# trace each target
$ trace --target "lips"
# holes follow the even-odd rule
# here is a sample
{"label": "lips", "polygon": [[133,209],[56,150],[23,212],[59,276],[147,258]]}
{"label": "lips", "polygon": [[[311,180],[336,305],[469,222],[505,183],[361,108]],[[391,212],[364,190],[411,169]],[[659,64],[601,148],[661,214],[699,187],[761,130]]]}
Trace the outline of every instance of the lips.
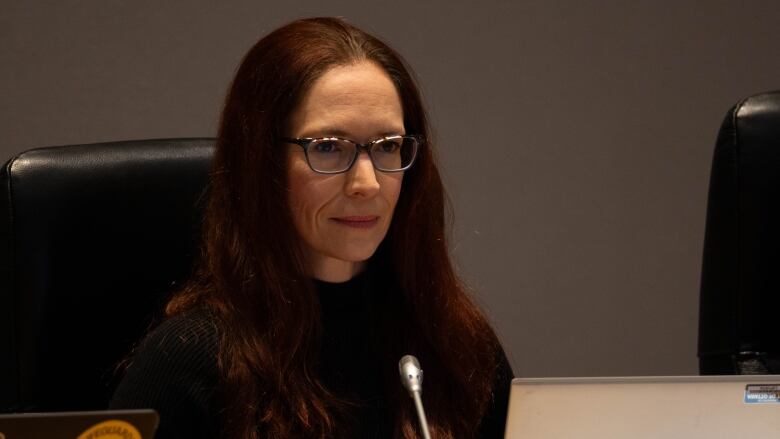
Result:
{"label": "lips", "polygon": [[337,223],[348,227],[364,229],[365,228],[370,228],[377,224],[379,217],[371,215],[373,216],[351,216],[330,218]]}

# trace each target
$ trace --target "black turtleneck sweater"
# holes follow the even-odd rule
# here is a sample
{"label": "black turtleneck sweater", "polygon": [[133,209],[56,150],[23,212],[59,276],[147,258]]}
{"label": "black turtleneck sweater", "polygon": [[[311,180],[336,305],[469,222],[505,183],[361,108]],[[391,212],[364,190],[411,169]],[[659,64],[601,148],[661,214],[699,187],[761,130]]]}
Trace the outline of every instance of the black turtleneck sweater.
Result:
{"label": "black turtleneck sweater", "polygon": [[[218,350],[218,333],[207,312],[196,310],[169,318],[149,334],[136,351],[110,403],[110,409],[153,408],[161,415],[156,439],[218,438],[219,424],[216,391],[219,381],[216,357]],[[315,282],[320,301],[323,330],[322,348],[318,370],[323,384],[333,392],[355,403],[350,418],[355,424],[353,436],[363,438],[389,438],[393,428],[392,411],[385,394],[381,375],[375,366],[385,361],[370,329],[372,316],[370,297],[366,292],[364,274],[344,283]],[[480,438],[503,438],[512,372],[503,354],[493,392],[493,401],[480,427]]]}

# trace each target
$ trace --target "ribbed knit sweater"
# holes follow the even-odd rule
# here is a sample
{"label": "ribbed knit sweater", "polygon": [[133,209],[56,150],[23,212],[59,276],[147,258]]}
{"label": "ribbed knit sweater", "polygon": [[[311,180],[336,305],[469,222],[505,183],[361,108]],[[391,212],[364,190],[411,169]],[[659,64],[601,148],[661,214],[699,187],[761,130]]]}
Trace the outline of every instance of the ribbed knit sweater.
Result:
{"label": "ribbed knit sweater", "polygon": [[[124,377],[115,392],[110,404],[110,409],[153,408],[160,414],[160,425],[155,439],[190,439],[219,437],[219,410],[217,403],[217,388],[219,380],[216,356],[218,351],[218,333],[207,312],[196,310],[173,317],[165,321],[149,334],[136,351]],[[370,326],[370,313],[365,312],[365,292],[363,276],[357,276],[348,282],[337,284],[315,281],[321,304],[323,329],[322,352],[318,371],[323,384],[336,394],[345,395],[358,403],[351,417],[359,424],[354,427],[356,438],[388,438],[392,432],[393,422],[376,366],[379,360],[365,328]],[[494,387],[493,402],[480,426],[480,438],[503,438],[508,400],[508,394],[512,373],[504,356]]]}

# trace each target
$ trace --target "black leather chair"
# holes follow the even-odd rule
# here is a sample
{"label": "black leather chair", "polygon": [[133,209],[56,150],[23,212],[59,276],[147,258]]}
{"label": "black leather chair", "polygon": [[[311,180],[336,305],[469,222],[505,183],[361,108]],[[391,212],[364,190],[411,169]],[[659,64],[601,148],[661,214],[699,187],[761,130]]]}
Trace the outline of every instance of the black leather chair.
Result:
{"label": "black leather chair", "polygon": [[780,91],[752,96],[739,102],[728,112],[719,132],[713,160],[708,203],[700,302],[699,341],[700,374],[733,374],[780,373],[780,250]]}
{"label": "black leather chair", "polygon": [[0,172],[4,193],[0,200],[0,371],[0,412],[105,409],[112,390],[115,367],[144,333],[164,300],[191,272],[192,261],[198,250],[201,212],[199,206],[206,188],[213,149],[213,139],[177,139],[120,142],[35,149],[12,158]]}

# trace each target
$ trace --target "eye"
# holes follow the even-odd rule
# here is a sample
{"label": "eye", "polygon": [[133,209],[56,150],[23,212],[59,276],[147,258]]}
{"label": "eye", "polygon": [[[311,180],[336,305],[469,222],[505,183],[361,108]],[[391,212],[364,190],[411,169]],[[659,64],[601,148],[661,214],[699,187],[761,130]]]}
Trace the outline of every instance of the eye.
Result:
{"label": "eye", "polygon": [[400,141],[390,140],[386,140],[379,143],[379,148],[382,153],[394,153],[399,150],[401,146]]}
{"label": "eye", "polygon": [[330,140],[323,140],[313,144],[313,151],[317,153],[333,153],[340,152],[341,148],[338,142]]}

